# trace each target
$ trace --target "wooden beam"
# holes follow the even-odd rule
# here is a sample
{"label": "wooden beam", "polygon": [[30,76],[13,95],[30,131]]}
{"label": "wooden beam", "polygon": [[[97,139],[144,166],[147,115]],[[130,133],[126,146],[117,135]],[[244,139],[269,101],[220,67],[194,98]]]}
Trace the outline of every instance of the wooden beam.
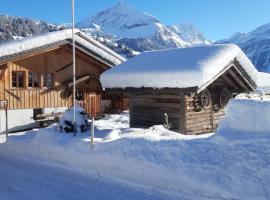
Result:
{"label": "wooden beam", "polygon": [[133,88],[135,87],[128,87],[126,88],[106,88],[106,92],[111,93],[121,93],[138,94],[174,94],[189,93],[189,94],[197,91],[197,87],[183,88],[164,88],[160,89],[149,87]]}
{"label": "wooden beam", "polygon": [[64,70],[65,69],[72,66],[73,64],[73,62],[70,63],[64,66],[59,69],[56,70],[56,74],[57,73]]}
{"label": "wooden beam", "polygon": [[237,82],[240,86],[246,90],[249,90],[240,78],[235,74],[233,70],[229,70],[228,72]]}
{"label": "wooden beam", "polygon": [[[77,48],[76,49],[76,57],[79,57],[89,63],[93,63],[93,65],[97,65],[98,69],[102,71],[102,72],[110,68],[111,67],[107,67],[107,64],[105,64],[96,60],[95,58],[88,54],[84,52]],[[64,50],[70,53],[72,53],[72,49],[71,49],[67,46],[65,46]]]}
{"label": "wooden beam", "polygon": [[[91,77],[87,75],[85,76],[84,76],[76,80],[76,84],[80,83],[89,79]],[[67,86],[69,87],[73,86],[73,82],[70,82],[70,84],[69,82]]]}
{"label": "wooden beam", "polygon": [[[244,81],[245,83],[246,81],[246,83],[250,88],[250,89],[254,91],[257,89],[251,84],[250,83],[247,79],[243,73],[238,67],[235,66],[232,68],[236,70],[234,71],[237,71],[241,76]],[[251,81],[253,81],[252,78]],[[255,85],[256,87],[256,84]]]}
{"label": "wooden beam", "polygon": [[229,86],[235,88],[233,89],[238,89],[238,88],[229,77],[225,74],[224,73],[221,77]]}
{"label": "wooden beam", "polygon": [[199,93],[203,91],[205,89],[211,84],[215,81],[223,74],[233,66],[233,61],[232,61],[226,66],[225,66],[223,70],[222,70],[215,76],[209,81],[208,81],[198,89],[197,93]]}
{"label": "wooden beam", "polygon": [[255,82],[249,74],[245,71],[240,63],[236,60],[234,61],[235,65],[235,68],[238,72],[242,74],[244,78],[251,87],[251,88],[255,90],[257,86]]}

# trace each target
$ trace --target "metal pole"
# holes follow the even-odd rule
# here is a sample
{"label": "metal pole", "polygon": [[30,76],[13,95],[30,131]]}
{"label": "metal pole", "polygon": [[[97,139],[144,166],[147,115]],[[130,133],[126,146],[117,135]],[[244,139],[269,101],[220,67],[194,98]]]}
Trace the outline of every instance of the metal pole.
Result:
{"label": "metal pole", "polygon": [[6,140],[8,137],[8,100],[6,100],[5,104],[6,102],[5,108],[6,122]]}
{"label": "metal pole", "polygon": [[91,105],[91,145],[93,149],[94,146],[94,122],[96,113],[94,104],[95,98],[95,97],[91,95],[91,103],[90,101]]}
{"label": "metal pole", "polygon": [[74,0],[72,0],[72,38],[73,54],[73,106],[74,110],[73,117],[74,133],[74,136],[76,136],[76,110],[75,106],[76,102],[75,102],[76,100],[76,96],[75,98],[76,92],[76,68],[75,64],[76,66],[75,53],[75,37],[74,33],[75,19],[75,13],[74,9],[75,5],[74,4]]}
{"label": "metal pole", "polygon": [[91,123],[91,145],[93,149],[94,146],[94,117],[92,114]]}

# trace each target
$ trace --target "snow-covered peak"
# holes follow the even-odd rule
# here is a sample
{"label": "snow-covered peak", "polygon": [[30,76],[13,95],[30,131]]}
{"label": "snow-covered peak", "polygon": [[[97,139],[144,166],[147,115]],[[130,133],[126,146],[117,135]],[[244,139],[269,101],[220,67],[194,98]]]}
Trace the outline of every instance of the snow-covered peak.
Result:
{"label": "snow-covered peak", "polygon": [[207,41],[202,32],[199,31],[197,27],[192,24],[186,23],[180,23],[178,24],[177,24],[170,26],[170,29],[180,36],[183,40],[191,44],[208,44],[211,42]]}
{"label": "snow-covered peak", "polygon": [[102,31],[107,32],[119,37],[128,37],[126,38],[133,37],[131,38],[151,36],[156,32],[158,28],[157,25],[161,23],[154,17],[144,12],[139,11],[134,8],[128,4],[122,1],[115,6],[104,11],[100,12],[94,16],[86,19],[80,22],[76,27],[84,29],[87,28],[94,28],[98,25]]}
{"label": "snow-covered peak", "polygon": [[[190,25],[177,30],[170,27],[163,23],[155,17],[145,12],[140,11],[123,1],[111,8],[100,12],[95,15],[84,20],[77,24],[78,28],[95,38],[99,41],[107,44],[122,55],[129,57],[130,52],[140,52],[184,47],[196,44],[207,44],[209,43],[198,30]],[[127,49],[129,53],[126,55]]]}

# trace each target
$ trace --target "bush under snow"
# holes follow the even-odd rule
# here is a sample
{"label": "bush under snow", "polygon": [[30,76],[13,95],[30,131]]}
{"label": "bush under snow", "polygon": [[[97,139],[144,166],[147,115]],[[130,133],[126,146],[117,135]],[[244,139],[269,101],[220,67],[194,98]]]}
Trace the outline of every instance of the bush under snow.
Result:
{"label": "bush under snow", "polygon": [[[74,132],[74,118],[73,120],[74,114],[74,107],[72,107],[64,112],[64,114],[60,120],[59,126],[57,128],[59,131],[64,132]],[[87,115],[82,107],[78,105],[75,105],[76,124],[76,131],[80,133],[86,131],[88,128],[88,119]]]}

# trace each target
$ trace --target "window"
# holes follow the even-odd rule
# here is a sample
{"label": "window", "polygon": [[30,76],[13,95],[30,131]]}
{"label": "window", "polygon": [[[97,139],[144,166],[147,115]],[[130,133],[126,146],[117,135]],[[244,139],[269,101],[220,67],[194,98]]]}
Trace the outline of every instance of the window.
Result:
{"label": "window", "polygon": [[36,88],[39,87],[39,77],[37,73],[29,72],[28,73],[28,87]]}
{"label": "window", "polygon": [[53,74],[51,73],[46,73],[44,76],[43,87],[50,88],[54,87],[53,86]]}
{"label": "window", "polygon": [[12,87],[17,88],[22,88],[24,87],[25,73],[23,72],[17,71],[13,71],[12,74]]}

